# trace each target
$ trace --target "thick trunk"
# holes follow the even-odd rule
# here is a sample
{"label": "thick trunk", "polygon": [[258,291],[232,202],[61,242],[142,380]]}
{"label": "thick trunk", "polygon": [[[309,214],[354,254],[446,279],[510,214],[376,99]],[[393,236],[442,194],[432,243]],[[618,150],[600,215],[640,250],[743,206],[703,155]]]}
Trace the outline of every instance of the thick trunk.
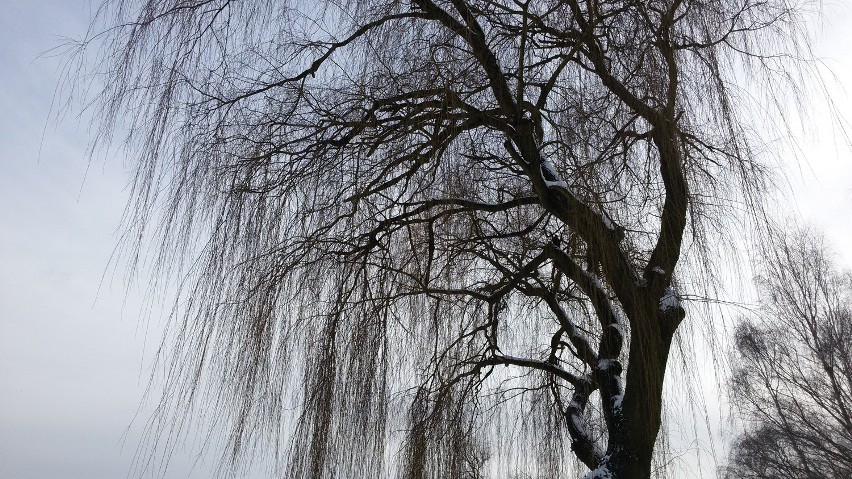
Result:
{"label": "thick trunk", "polygon": [[606,465],[613,479],[646,479],[650,477],[654,445],[658,435],[661,423],[663,381],[673,332],[668,329],[655,312],[645,316],[646,320],[634,322],[634,326],[631,331],[631,343],[624,396],[619,417],[614,420],[613,427],[610,431]]}

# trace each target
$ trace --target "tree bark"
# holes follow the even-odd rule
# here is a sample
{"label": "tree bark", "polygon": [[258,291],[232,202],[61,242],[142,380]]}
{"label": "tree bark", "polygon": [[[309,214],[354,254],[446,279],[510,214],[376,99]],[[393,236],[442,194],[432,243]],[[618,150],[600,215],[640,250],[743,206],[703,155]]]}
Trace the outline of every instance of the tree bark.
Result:
{"label": "tree bark", "polygon": [[614,479],[650,479],[654,447],[661,425],[663,382],[674,329],[669,327],[659,316],[658,309],[654,306],[642,308],[641,317],[631,321],[631,344],[626,375],[626,384],[620,412],[615,417],[609,435],[607,454],[604,465]]}

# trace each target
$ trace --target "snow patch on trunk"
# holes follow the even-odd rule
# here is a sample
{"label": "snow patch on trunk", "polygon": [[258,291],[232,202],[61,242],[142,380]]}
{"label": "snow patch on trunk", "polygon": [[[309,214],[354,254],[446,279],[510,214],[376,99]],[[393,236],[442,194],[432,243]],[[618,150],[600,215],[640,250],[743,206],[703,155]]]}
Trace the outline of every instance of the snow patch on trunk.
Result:
{"label": "snow patch on trunk", "polygon": [[624,396],[623,392],[622,394],[618,394],[614,396],[613,396],[612,400],[613,404],[613,408],[615,411],[619,411],[622,409],[622,405]]}
{"label": "snow patch on trunk", "polygon": [[612,475],[608,467],[609,466],[604,465],[590,472],[583,477],[583,479],[612,479]]}
{"label": "snow patch on trunk", "polygon": [[558,173],[550,162],[546,160],[541,162],[541,172],[545,185],[549,187],[558,187],[563,189],[567,192],[572,193],[569,188],[567,182],[561,179]]}
{"label": "snow patch on trunk", "polygon": [[676,310],[682,308],[681,303],[677,296],[676,292],[671,288],[666,288],[661,298],[659,303],[659,307],[660,311],[665,312]]}

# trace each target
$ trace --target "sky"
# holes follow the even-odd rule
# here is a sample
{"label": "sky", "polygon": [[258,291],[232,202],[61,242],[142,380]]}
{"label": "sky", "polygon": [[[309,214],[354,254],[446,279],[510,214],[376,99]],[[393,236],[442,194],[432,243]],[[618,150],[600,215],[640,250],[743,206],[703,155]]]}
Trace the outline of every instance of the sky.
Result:
{"label": "sky", "polygon": [[[156,310],[149,321],[142,317],[144,280],[128,287],[122,268],[110,268],[110,257],[117,243],[122,212],[127,200],[128,167],[118,154],[90,161],[87,151],[91,135],[89,122],[71,113],[56,117],[58,101],[54,96],[62,65],[62,59],[41,54],[62,43],[64,37],[80,37],[85,31],[91,11],[87,0],[4,0],[0,24],[0,477],[12,479],[37,478],[121,478],[133,471],[135,451],[153,404],[143,399],[162,322]],[[852,264],[852,152],[818,108],[800,153],[803,163],[787,161],[794,200],[789,213],[824,230],[844,264]],[[828,79],[839,112],[852,112],[852,101],[842,85],[852,86],[852,6],[830,2],[817,34],[816,50],[837,77]],[[196,465],[197,449],[191,444],[175,451],[165,478],[209,477],[210,459]]]}
{"label": "sky", "polygon": [[[34,1],[4,0],[0,23],[0,477],[5,479],[122,478],[131,473],[143,427],[152,411],[152,400],[142,403],[150,372],[150,364],[161,334],[158,314],[149,323],[141,316],[144,287],[128,287],[122,270],[107,267],[118,239],[118,228],[127,198],[128,174],[121,157],[88,159],[90,124],[73,112],[55,117],[60,100],[53,97],[60,77],[62,60],[42,53],[63,43],[63,37],[81,38],[91,13],[88,0]],[[197,449],[191,444],[175,452],[165,478],[207,478],[212,461],[196,464]]]}

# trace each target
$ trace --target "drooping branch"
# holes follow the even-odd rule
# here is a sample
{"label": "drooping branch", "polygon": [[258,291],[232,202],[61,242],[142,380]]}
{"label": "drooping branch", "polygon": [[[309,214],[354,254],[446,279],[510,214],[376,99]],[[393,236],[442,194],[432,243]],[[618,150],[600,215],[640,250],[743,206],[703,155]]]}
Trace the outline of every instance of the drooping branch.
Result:
{"label": "drooping branch", "polygon": [[[328,2],[261,2],[144,0],[128,34],[116,30],[120,53],[106,59],[119,80],[106,94],[114,119],[126,107],[140,154],[134,226],[143,225],[157,207],[167,213],[161,228],[133,230],[133,239],[162,233],[162,269],[178,271],[187,254],[189,292],[177,372],[189,371],[181,401],[210,396],[219,411],[236,411],[234,450],[239,451],[256,430],[279,442],[281,418],[251,411],[284,411],[285,394],[303,399],[303,424],[291,440],[310,456],[291,465],[308,476],[393,477],[388,445],[409,440],[414,476],[461,477],[457,449],[470,452],[522,412],[531,419],[511,431],[521,453],[492,452],[511,463],[509,473],[529,470],[530,450],[546,449],[553,475],[568,474],[561,441],[567,437],[578,460],[588,468],[620,478],[648,477],[662,418],[663,385],[673,334],[686,313],[675,287],[706,283],[694,264],[709,268],[717,242],[707,234],[706,221],[727,221],[726,205],[739,204],[760,168],[742,128],[744,108],[726,90],[742,78],[724,68],[732,55],[761,53],[760,41],[750,42],[749,29],[787,31],[787,1],[695,2],[437,0]],[[225,385],[210,395],[195,394],[202,376]],[[325,331],[332,312],[335,333],[319,339],[313,332]],[[843,390],[843,377],[827,373],[835,390]],[[410,431],[405,438],[391,437],[399,428]]]}

